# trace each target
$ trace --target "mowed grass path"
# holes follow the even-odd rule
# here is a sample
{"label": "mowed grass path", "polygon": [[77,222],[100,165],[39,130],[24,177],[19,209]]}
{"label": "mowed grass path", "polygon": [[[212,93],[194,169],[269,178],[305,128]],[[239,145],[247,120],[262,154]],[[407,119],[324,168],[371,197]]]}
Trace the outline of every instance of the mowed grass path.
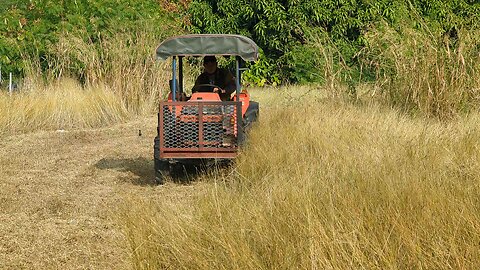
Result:
{"label": "mowed grass path", "polygon": [[[129,269],[131,264],[128,248],[120,229],[117,209],[131,196],[139,196],[145,198],[174,197],[181,203],[190,197],[203,183],[187,185],[168,183],[161,187],[153,186],[153,165],[152,154],[153,138],[156,132],[156,116],[146,119],[118,125],[108,128],[58,132],[54,131],[4,137],[0,141],[0,269]],[[142,129],[142,137],[138,136],[138,129]]]}

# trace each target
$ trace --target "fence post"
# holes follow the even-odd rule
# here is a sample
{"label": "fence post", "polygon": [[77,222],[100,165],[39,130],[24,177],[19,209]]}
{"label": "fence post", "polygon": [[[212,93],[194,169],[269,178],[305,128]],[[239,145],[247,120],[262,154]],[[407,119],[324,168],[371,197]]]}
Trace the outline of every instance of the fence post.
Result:
{"label": "fence post", "polygon": [[2,80],[2,68],[0,65],[0,85],[1,85],[3,81]]}
{"label": "fence post", "polygon": [[12,95],[13,88],[12,85],[12,73],[10,73],[9,76],[9,94]]}

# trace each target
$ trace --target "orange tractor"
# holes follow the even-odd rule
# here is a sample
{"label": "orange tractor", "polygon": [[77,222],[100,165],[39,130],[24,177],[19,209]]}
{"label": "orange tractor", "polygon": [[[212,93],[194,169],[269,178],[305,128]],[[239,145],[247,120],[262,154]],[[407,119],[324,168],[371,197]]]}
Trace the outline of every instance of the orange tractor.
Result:
{"label": "orange tractor", "polygon": [[[170,83],[170,92],[167,101],[161,101],[159,106],[157,136],[154,141],[155,181],[159,184],[164,183],[164,177],[170,173],[177,165],[196,164],[230,160],[236,157],[240,146],[245,142],[246,132],[253,122],[257,120],[259,112],[259,103],[250,100],[250,96],[246,91],[241,89],[241,72],[246,69],[240,68],[242,61],[255,61],[258,57],[258,47],[251,39],[238,35],[199,34],[179,36],[167,39],[160,44],[156,51],[157,58],[165,60],[172,56],[172,79]],[[184,96],[179,101],[180,93],[184,93],[183,74],[183,59],[187,56],[199,57],[216,55],[225,56],[235,56],[235,93],[226,100],[221,100],[219,94],[212,91],[213,88],[222,89],[217,85],[209,84],[195,85],[211,91],[195,92],[189,97]]]}

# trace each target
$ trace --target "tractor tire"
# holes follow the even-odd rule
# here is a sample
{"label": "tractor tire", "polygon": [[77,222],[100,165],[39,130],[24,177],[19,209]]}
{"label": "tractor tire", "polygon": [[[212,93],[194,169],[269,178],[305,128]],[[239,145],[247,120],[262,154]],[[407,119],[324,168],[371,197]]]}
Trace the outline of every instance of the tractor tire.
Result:
{"label": "tractor tire", "polygon": [[253,123],[258,121],[259,115],[259,106],[258,102],[253,102],[253,100],[250,104],[249,108],[248,108],[242,123],[243,125],[244,131],[247,132],[249,131]]}
{"label": "tractor tire", "polygon": [[155,176],[155,183],[159,185],[165,184],[164,183],[164,181],[165,177],[169,175],[170,167],[170,165],[168,161],[155,158],[154,162]]}
{"label": "tractor tire", "polygon": [[169,161],[167,160],[161,159],[159,156],[159,138],[157,135],[154,140],[154,163],[155,179],[155,183],[159,185],[163,184],[166,176],[169,175],[170,167]]}
{"label": "tractor tire", "polygon": [[258,109],[257,111],[250,112],[242,121],[241,126],[244,133],[244,134],[241,140],[238,142],[240,146],[242,146],[246,145],[248,140],[249,132],[253,124],[257,121],[258,121],[259,115]]}

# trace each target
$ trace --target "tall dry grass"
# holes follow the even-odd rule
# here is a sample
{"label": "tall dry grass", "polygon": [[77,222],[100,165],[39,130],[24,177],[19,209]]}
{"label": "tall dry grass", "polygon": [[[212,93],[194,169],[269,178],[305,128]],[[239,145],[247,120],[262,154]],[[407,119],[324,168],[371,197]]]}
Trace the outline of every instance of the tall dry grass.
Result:
{"label": "tall dry grass", "polygon": [[[65,33],[59,37],[58,43],[51,45],[47,57],[48,67],[42,67],[38,59],[25,60],[27,73],[21,88],[11,96],[0,92],[0,134],[7,133],[51,129],[62,129],[101,126],[125,120],[140,115],[149,115],[156,111],[159,100],[167,95],[169,78],[171,73],[168,62],[156,61],[155,48],[165,36],[159,36],[151,28],[156,26],[146,26],[135,33],[121,33],[108,37],[102,37],[100,44],[85,38],[81,29],[73,33]],[[168,35],[176,30],[175,25],[163,34]],[[161,27],[170,27],[167,23]]]}
{"label": "tall dry grass", "polygon": [[70,79],[64,79],[46,86],[40,87],[37,82],[33,88],[23,90],[10,96],[6,93],[0,93],[0,134],[7,134],[29,132],[39,130],[66,129],[89,127],[97,127],[110,124],[127,119],[132,116],[122,99],[111,90],[108,86],[102,85],[95,87],[84,88],[76,80]]}
{"label": "tall dry grass", "polygon": [[386,23],[379,23],[364,32],[365,45],[353,58],[348,61],[327,33],[310,31],[306,33],[308,40],[306,47],[316,65],[315,69],[302,71],[313,77],[324,78],[325,84],[333,97],[342,97],[364,102],[379,102],[415,115],[448,119],[477,108],[480,104],[480,45],[479,32],[475,29],[453,29],[449,32],[429,27],[421,18],[417,18],[419,26],[414,28],[407,23],[396,25],[395,28]]}
{"label": "tall dry grass", "polygon": [[168,90],[168,81],[170,77],[169,66],[167,62],[156,61],[155,48],[171,31],[165,31],[165,36],[157,36],[151,26],[134,33],[119,33],[112,36],[102,37],[100,42],[94,42],[90,40],[86,40],[78,33],[73,34],[65,33],[59,38],[59,42],[51,48],[53,53],[49,62],[52,68],[47,71],[51,76],[50,80],[67,76],[71,76],[72,69],[80,75],[80,79],[84,85],[88,87],[102,85],[106,85],[116,94],[120,97],[129,111],[140,114],[152,111],[158,103],[158,98]]}
{"label": "tall dry grass", "polygon": [[191,203],[186,204],[167,198],[158,198],[152,201],[134,197],[126,204],[121,216],[135,269],[476,269],[480,268],[480,133],[478,113],[446,124],[431,120],[409,118],[389,109],[353,106],[340,102],[327,101],[317,98],[297,96],[299,101],[284,105],[264,104],[260,122],[251,132],[248,145],[230,169],[217,171],[198,180],[208,183],[200,190],[192,191]]}
{"label": "tall dry grass", "polygon": [[375,73],[374,91],[369,92],[374,96],[379,97],[391,105],[401,108],[407,111],[431,117],[449,118],[478,107],[480,102],[480,42],[478,30],[454,29],[450,32],[444,33],[431,29],[426,25],[421,25],[417,30],[407,26],[402,26],[395,29],[385,24],[381,24],[367,32],[366,37],[369,45],[357,56],[365,65],[369,69]]}

